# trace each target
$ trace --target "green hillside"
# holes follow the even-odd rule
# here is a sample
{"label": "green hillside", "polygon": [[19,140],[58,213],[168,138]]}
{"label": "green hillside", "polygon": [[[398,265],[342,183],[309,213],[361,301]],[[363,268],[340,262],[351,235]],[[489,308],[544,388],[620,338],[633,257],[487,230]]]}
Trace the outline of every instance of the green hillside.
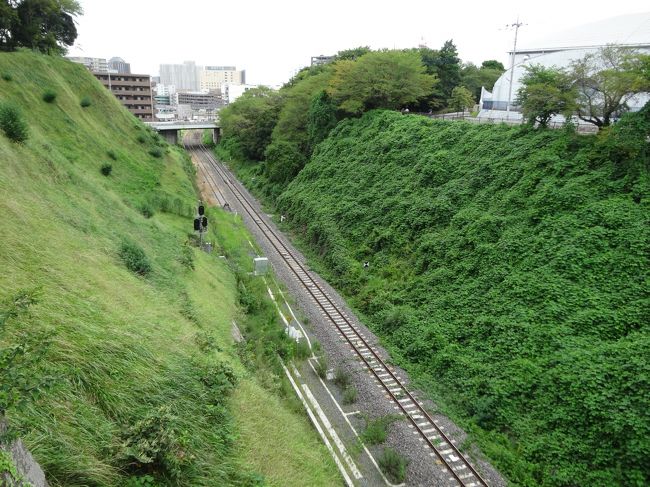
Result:
{"label": "green hillside", "polygon": [[[193,183],[194,169],[182,149],[169,146],[135,119],[82,66],[53,57],[21,52],[0,54],[0,113],[8,104],[19,109],[30,133],[23,143],[12,142],[0,130],[0,372],[0,407],[42,466],[52,486],[189,485],[339,485],[336,468],[304,416],[286,408],[287,398],[260,384],[254,367],[242,365],[229,333],[232,321],[254,324],[256,317],[241,311],[238,282],[248,260],[246,234],[238,218],[214,209],[210,214],[217,251],[209,256],[190,244],[188,233],[197,196]],[[241,412],[256,410],[270,422],[259,426],[257,419]],[[24,404],[13,400],[23,384]],[[57,95],[49,104],[42,96],[47,90]],[[36,384],[41,393],[32,399],[29,389]],[[247,299],[263,300],[264,289]],[[249,438],[254,425],[256,439]],[[216,258],[225,252],[229,259]]]}
{"label": "green hillside", "polygon": [[647,485],[650,480],[650,354],[648,282],[648,183],[650,110],[624,117],[616,126],[591,137],[570,132],[438,121],[386,111],[371,112],[358,119],[342,120],[276,201],[296,235],[307,245],[325,273],[345,294],[387,345],[398,363],[409,370],[445,411],[470,430],[483,449],[512,482],[519,485]]}

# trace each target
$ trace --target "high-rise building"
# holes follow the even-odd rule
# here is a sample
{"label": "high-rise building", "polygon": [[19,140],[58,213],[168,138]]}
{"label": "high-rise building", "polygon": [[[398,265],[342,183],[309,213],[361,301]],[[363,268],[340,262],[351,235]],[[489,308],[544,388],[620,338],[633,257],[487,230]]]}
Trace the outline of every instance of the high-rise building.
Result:
{"label": "high-rise building", "polygon": [[200,74],[200,86],[201,90],[213,90],[221,88],[221,85],[225,83],[242,85],[245,84],[245,70],[237,70],[235,66],[205,66]]}
{"label": "high-rise building", "polygon": [[131,72],[130,63],[125,62],[123,58],[117,57],[112,57],[108,62],[108,69],[116,73],[125,74],[130,74]]}
{"label": "high-rise building", "polygon": [[105,58],[81,57],[67,57],[67,59],[73,62],[85,65],[91,72],[108,73],[108,67],[107,62]]}
{"label": "high-rise building", "polygon": [[94,75],[106,88],[110,90],[123,105],[133,114],[140,119],[146,121],[151,121],[153,118],[153,108],[150,76],[142,74],[118,74],[95,72]]}
{"label": "high-rise building", "polygon": [[185,90],[198,91],[200,87],[200,68],[196,66],[195,61],[186,61],[182,64],[160,64],[160,84],[167,85],[173,85],[179,90]]}

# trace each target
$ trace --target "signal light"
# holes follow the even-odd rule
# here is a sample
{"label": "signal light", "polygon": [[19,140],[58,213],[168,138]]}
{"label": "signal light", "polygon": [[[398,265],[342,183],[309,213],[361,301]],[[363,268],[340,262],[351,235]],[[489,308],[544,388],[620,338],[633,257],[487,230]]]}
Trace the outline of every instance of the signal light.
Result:
{"label": "signal light", "polygon": [[196,231],[200,231],[201,229],[201,219],[199,218],[195,218],[194,221],[194,230]]}
{"label": "signal light", "polygon": [[207,217],[203,216],[201,221],[203,228],[207,228],[208,224],[208,220]]}
{"label": "signal light", "polygon": [[200,215],[204,215],[205,211],[205,210],[203,205],[199,205],[198,208],[198,214]]}

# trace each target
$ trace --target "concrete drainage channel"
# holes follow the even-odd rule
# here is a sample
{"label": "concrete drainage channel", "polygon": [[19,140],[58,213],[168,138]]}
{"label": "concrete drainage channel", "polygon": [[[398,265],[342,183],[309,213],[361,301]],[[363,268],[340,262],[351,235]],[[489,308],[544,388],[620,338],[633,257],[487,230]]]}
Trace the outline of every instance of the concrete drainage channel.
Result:
{"label": "concrete drainage channel", "polygon": [[[315,365],[319,360],[314,354],[313,346],[305,329],[298,319],[283,293],[277,288],[282,300],[280,304],[265,278],[268,292],[285,327],[287,334],[291,334],[290,330],[298,328],[309,348],[311,355],[303,365],[301,373],[293,362],[282,367],[296,394],[333,458],[346,484],[350,487],[384,485],[397,487],[384,476],[373,455],[363,443],[357,430],[348,417],[358,415],[360,411],[345,412],[343,408],[326,383],[318,374]],[[361,473],[358,463],[364,466],[365,475]],[[282,309],[287,310],[287,315],[292,318],[289,322]]]}

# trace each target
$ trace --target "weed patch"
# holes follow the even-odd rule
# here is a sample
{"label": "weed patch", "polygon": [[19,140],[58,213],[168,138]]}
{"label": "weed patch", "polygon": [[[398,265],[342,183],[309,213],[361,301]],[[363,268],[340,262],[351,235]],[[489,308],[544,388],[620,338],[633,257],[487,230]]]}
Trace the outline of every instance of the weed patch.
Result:
{"label": "weed patch", "polygon": [[382,471],[391,482],[397,484],[402,483],[406,477],[406,469],[408,464],[408,460],[391,448],[385,448],[378,459],[378,463]]}
{"label": "weed patch", "polygon": [[119,255],[128,269],[139,275],[145,276],[151,272],[152,266],[143,249],[134,242],[127,240],[123,240],[119,249]]}

